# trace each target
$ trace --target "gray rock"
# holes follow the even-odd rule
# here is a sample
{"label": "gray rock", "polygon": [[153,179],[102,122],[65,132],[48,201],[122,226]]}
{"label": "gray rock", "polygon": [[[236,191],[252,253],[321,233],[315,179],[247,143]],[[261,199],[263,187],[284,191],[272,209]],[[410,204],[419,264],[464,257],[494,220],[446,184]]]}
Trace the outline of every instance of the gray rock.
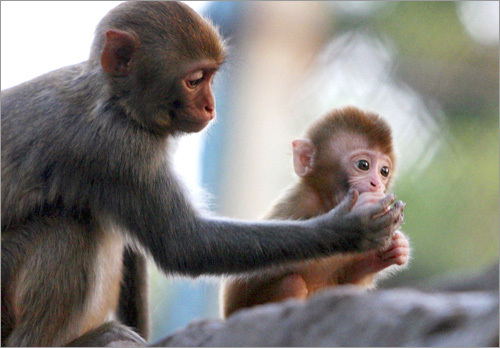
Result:
{"label": "gray rock", "polygon": [[363,292],[356,288],[344,286],[322,292],[305,302],[292,300],[279,304],[269,304],[238,312],[226,320],[205,320],[196,322],[166,338],[157,342],[153,346],[463,346],[499,346],[499,307],[498,292],[492,291],[448,292],[426,292],[410,289],[395,289]]}

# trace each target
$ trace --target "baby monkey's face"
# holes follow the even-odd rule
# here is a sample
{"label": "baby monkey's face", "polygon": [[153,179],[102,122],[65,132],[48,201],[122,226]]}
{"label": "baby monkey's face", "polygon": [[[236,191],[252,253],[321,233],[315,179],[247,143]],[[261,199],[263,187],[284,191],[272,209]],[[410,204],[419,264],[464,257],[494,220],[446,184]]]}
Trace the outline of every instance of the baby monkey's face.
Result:
{"label": "baby monkey's face", "polygon": [[392,162],[388,156],[378,151],[366,149],[353,150],[348,156],[347,163],[347,173],[349,185],[352,188],[356,189],[361,194],[366,192],[377,193],[385,193],[390,181],[392,173]]}

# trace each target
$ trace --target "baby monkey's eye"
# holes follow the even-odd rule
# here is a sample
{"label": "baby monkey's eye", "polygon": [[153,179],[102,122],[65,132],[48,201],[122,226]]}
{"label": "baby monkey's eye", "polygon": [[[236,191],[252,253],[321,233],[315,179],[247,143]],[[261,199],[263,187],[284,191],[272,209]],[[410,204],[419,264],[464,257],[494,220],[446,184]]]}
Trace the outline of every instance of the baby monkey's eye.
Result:
{"label": "baby monkey's eye", "polygon": [[380,172],[382,176],[387,177],[388,177],[388,176],[390,172],[389,168],[385,166],[383,167],[382,167]]}
{"label": "baby monkey's eye", "polygon": [[364,160],[359,160],[356,164],[357,167],[361,170],[365,171],[369,170],[369,165],[368,161]]}

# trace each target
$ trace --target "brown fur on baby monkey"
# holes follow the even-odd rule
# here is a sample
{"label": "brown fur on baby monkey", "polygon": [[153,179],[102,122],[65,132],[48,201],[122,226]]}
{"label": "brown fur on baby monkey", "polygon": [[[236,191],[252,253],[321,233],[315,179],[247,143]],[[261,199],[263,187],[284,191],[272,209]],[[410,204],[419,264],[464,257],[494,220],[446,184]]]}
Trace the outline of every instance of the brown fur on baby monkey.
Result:
{"label": "brown fur on baby monkey", "polygon": [[[293,157],[294,169],[299,178],[299,182],[293,185],[274,205],[265,219],[308,219],[328,211],[338,205],[352,188],[360,194],[353,209],[371,204],[384,198],[394,176],[395,160],[391,130],[388,124],[376,114],[362,111],[354,107],[333,110],[315,122],[307,131],[304,139],[293,141]],[[232,278],[223,284],[221,296],[223,316],[227,316],[239,309],[269,302],[277,302],[291,297],[304,298],[321,289],[342,284],[354,284],[369,288],[374,286],[375,278],[380,278],[380,272],[394,265],[402,266],[407,264],[410,252],[409,243],[403,233],[397,230],[384,248],[361,253],[341,253],[334,256],[298,263],[284,268],[269,270],[245,277]]]}

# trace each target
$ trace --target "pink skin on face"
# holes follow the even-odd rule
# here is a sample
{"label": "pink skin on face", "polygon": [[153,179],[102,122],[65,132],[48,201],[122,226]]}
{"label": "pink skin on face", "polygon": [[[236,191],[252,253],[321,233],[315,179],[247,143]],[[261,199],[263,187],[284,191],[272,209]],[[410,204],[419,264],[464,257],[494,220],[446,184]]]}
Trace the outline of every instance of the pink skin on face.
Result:
{"label": "pink skin on face", "polygon": [[349,181],[350,187],[358,190],[360,194],[367,192],[384,194],[388,183],[392,173],[392,162],[388,156],[376,151],[368,150],[363,149],[363,150],[354,151],[349,157],[347,165]]}

